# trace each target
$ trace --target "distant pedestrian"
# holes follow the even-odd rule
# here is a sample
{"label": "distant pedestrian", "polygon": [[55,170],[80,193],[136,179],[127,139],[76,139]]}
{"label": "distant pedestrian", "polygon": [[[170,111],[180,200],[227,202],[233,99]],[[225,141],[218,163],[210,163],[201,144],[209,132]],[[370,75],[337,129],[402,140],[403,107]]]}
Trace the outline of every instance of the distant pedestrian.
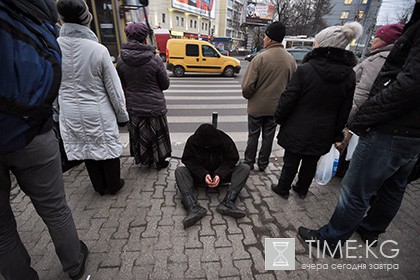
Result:
{"label": "distant pedestrian", "polygon": [[127,100],[127,107],[130,118],[129,128],[130,142],[130,150],[131,156],[134,156],[136,164],[144,164],[150,166],[154,164],[158,170],[167,167],[169,163],[166,159],[171,156],[172,151],[166,114],[167,114],[166,101],[163,91],[169,88],[170,83],[168,75],[162,60],[156,53],[154,47],[147,44],[147,38],[150,32],[148,27],[143,23],[130,23],[124,28],[129,42],[124,43],[119,57],[117,63],[117,69],[122,82]]}
{"label": "distant pedestrian", "polygon": [[248,164],[253,171],[256,158],[259,138],[262,134],[262,142],[257,161],[258,167],[260,171],[264,171],[268,165],[277,124],[275,123],[274,114],[279,98],[296,69],[296,63],[293,57],[286,51],[281,43],[285,35],[286,30],[284,24],[280,22],[274,22],[265,30],[264,45],[265,50],[256,56],[251,62],[244,76],[242,84],[242,96],[248,100],[248,136],[247,145],[244,154],[244,163]]}
{"label": "distant pedestrian", "polygon": [[[340,194],[337,205],[329,223],[317,230],[313,230],[303,227],[299,227],[299,235],[304,241],[314,240],[321,243],[321,247],[328,245],[333,252],[337,248],[337,254],[330,254],[334,257],[342,256],[342,245],[356,230],[367,247],[374,247],[378,245],[379,235],[385,232],[398,211],[404,196],[408,178],[419,157],[420,151],[420,0],[417,0],[411,19],[405,26],[403,35],[396,41],[370,92],[370,97],[358,110],[349,128],[360,136],[358,144],[354,153],[348,170],[341,183]],[[376,198],[370,206],[370,200],[375,194]]]}
{"label": "distant pedestrian", "polygon": [[175,171],[175,176],[177,185],[182,194],[182,203],[187,211],[187,217],[183,220],[184,228],[190,227],[206,215],[207,210],[198,204],[194,194],[194,188],[200,186],[211,188],[215,188],[224,183],[231,183],[224,199],[218,206],[216,211],[224,215],[228,215],[237,218],[241,218],[245,216],[245,212],[235,206],[235,202],[240,192],[245,185],[249,175],[250,170],[247,164],[238,164],[239,156],[236,146],[232,139],[224,132],[215,128],[210,124],[201,124],[193,135],[188,138],[182,157],[182,162],[185,166],[178,167]]}
{"label": "distant pedestrian", "polygon": [[332,144],[342,141],[343,137],[342,131],[346,123],[351,108],[355,85],[355,75],[353,68],[357,62],[356,56],[352,52],[345,49],[348,44],[362,34],[363,27],[358,22],[352,22],[339,26],[334,26],[324,29],[315,36],[315,49],[308,53],[280,98],[275,115],[276,121],[280,126],[280,131],[277,137],[279,145],[285,149],[283,160],[284,163],[279,180],[277,185],[272,184],[272,190],[287,200],[294,179],[299,168],[298,181],[292,188],[302,199],[306,197],[313,178],[315,174],[318,160],[331,149]]}
{"label": "distant pedestrian", "polygon": [[84,160],[93,188],[101,195],[106,193],[115,194],[123,187],[124,181],[120,175],[120,157],[123,149],[119,136],[118,126],[124,126],[128,121],[128,115],[125,105],[125,100],[121,83],[106,47],[98,43],[98,39],[89,27],[92,17],[85,2],[81,0],[58,0],[57,7],[61,18],[64,23],[60,30],[60,35],[58,39],[63,55],[63,73],[58,102],[60,130],[66,153],[69,160]]}
{"label": "distant pedestrian", "polygon": [[[0,59],[2,68],[0,72],[0,243],[0,274],[7,280],[31,280],[40,279],[37,273],[31,266],[31,258],[18,234],[17,225],[11,204],[11,173],[14,175],[23,193],[28,196],[36,211],[47,227],[57,255],[65,272],[72,279],[80,279],[84,274],[88,251],[86,244],[79,240],[71,211],[66,200],[58,142],[52,130],[52,103],[57,95],[60,84],[61,68],[60,50],[56,40],[57,31],[54,26],[58,20],[57,10],[54,1],[50,0],[31,1],[27,0],[1,0],[0,5]],[[42,269],[48,269],[56,259],[49,257],[49,261],[43,264]],[[30,208],[26,198],[22,197],[24,206]],[[19,192],[12,190],[14,194]]]}

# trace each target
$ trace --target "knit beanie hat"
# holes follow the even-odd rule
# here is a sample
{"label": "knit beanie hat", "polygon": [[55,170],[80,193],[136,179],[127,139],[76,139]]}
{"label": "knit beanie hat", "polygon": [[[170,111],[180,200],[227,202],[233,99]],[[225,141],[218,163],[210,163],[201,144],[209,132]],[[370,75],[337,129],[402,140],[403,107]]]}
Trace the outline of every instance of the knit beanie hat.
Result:
{"label": "knit beanie hat", "polygon": [[362,25],[357,22],[349,22],[341,26],[333,26],[326,28],[321,31],[315,36],[315,40],[318,44],[319,47],[332,47],[345,49],[347,45],[353,41],[353,40],[358,38],[362,35],[363,29]]}
{"label": "knit beanie hat", "polygon": [[57,9],[60,16],[63,22],[69,23],[73,23],[83,25],[88,25],[92,19],[92,15],[89,11],[87,4],[82,0],[59,0],[57,4]]}
{"label": "knit beanie hat", "polygon": [[283,23],[279,22],[274,22],[268,26],[265,31],[265,34],[271,39],[278,42],[282,42],[286,32],[285,26]]}
{"label": "knit beanie hat", "polygon": [[384,41],[387,45],[389,44],[393,44],[402,34],[404,26],[403,24],[389,24],[381,27],[375,32],[375,36],[378,37]]}
{"label": "knit beanie hat", "polygon": [[130,23],[126,26],[124,30],[128,39],[131,40],[135,40],[142,43],[149,34],[149,29],[146,24],[142,23],[138,23],[134,22],[135,23]]}

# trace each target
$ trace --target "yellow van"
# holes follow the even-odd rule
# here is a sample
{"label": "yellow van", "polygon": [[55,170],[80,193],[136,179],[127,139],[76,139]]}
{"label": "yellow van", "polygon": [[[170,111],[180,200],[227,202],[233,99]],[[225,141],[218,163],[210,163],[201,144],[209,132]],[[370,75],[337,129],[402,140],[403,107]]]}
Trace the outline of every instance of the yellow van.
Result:
{"label": "yellow van", "polygon": [[240,63],[238,59],[221,55],[220,53],[213,45],[206,41],[189,39],[169,39],[167,42],[166,52],[167,62],[167,69],[173,73],[176,77],[183,76],[185,72],[195,72],[218,73],[222,73],[224,76],[231,77],[240,72]]}

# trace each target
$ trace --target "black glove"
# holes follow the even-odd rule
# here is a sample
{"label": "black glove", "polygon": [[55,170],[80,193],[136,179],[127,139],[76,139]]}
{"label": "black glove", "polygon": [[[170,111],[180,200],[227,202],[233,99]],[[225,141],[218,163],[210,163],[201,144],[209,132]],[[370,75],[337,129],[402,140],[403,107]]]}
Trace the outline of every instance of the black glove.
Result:
{"label": "black glove", "polygon": [[118,126],[121,127],[125,127],[126,126],[128,122],[117,122]]}

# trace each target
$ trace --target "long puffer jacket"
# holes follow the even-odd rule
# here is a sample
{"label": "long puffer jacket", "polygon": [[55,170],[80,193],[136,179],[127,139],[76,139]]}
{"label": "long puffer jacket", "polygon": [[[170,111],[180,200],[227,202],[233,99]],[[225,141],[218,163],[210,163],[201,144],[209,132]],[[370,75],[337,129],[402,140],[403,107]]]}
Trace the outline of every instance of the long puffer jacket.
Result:
{"label": "long puffer jacket", "polygon": [[127,122],[128,118],[122,86],[108,51],[105,46],[99,44],[96,36],[88,27],[71,23],[65,23],[61,29],[58,41],[62,50],[63,59],[62,68],[63,73],[58,102],[60,109],[59,118],[61,135],[64,143],[64,147],[69,160],[83,160],[87,159],[102,160],[116,158],[122,154],[122,145],[120,141],[117,122]]}
{"label": "long puffer jacket", "polygon": [[341,49],[327,47],[329,48],[317,48],[306,55],[303,64],[297,70],[280,99],[275,115],[276,121],[280,126],[280,131],[277,137],[280,146],[293,153],[304,155],[322,155],[328,152],[334,142],[341,141],[343,137],[342,132],[351,109],[355,85],[355,74],[352,68],[356,65],[357,60],[352,52]]}
{"label": "long puffer jacket", "polygon": [[127,109],[130,114],[134,114],[141,117],[152,117],[163,116],[167,114],[166,102],[163,91],[169,87],[170,83],[168,75],[162,60],[155,52],[154,47],[140,43],[136,41],[129,41],[122,46],[121,54],[118,59],[117,64],[117,70],[122,82],[127,101]]}

